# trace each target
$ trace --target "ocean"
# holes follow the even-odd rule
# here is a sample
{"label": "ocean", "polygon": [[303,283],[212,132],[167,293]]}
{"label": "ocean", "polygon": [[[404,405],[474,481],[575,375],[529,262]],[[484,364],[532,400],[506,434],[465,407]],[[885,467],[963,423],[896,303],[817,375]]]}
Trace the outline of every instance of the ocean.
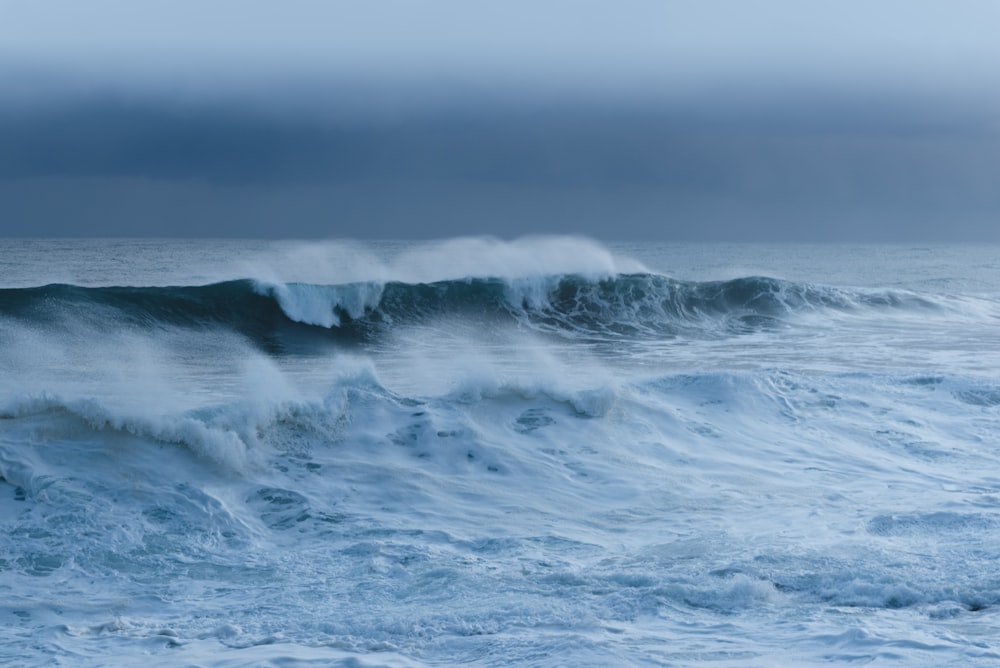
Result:
{"label": "ocean", "polygon": [[1000,665],[1000,246],[602,243],[580,238],[538,237],[507,241],[479,238],[408,242],[5,239],[0,246],[0,664],[16,666],[806,666],[836,664],[957,666]]}

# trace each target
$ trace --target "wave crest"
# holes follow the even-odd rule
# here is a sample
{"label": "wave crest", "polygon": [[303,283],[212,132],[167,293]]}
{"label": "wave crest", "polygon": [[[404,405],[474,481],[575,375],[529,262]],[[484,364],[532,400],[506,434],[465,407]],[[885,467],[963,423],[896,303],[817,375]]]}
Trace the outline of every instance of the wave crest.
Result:
{"label": "wave crest", "polygon": [[940,307],[935,300],[904,291],[868,291],[785,281],[766,277],[746,277],[723,281],[695,282],[677,280],[659,274],[637,273],[598,278],[569,274],[503,279],[486,277],[425,283],[365,282],[329,285],[238,280],[201,286],[169,287],[113,287],[91,288],[57,284],[42,287],[0,290],[0,315],[46,324],[92,320],[94,325],[213,327],[232,329],[264,344],[289,327],[319,328],[340,337],[362,341],[383,334],[397,326],[422,325],[442,319],[465,321],[474,326],[505,324],[545,333],[607,337],[658,337],[738,334],[778,324],[805,313],[931,309]]}

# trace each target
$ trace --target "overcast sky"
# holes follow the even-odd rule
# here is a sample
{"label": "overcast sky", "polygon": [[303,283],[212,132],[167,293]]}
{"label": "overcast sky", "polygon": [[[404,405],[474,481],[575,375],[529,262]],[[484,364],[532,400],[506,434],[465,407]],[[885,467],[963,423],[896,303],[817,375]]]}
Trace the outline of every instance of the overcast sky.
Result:
{"label": "overcast sky", "polygon": [[468,0],[260,1],[0,0],[0,234],[24,236],[440,237],[467,234],[581,233],[607,239],[814,241],[1000,240],[1000,3],[993,0],[866,0],[529,1],[477,2]]}

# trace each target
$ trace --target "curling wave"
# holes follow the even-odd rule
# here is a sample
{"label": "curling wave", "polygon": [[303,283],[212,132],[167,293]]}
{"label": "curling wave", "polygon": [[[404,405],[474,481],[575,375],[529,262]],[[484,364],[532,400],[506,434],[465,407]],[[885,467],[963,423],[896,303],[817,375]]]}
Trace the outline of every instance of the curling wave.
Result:
{"label": "curling wave", "polygon": [[364,342],[399,326],[427,324],[442,319],[466,321],[473,325],[509,324],[535,331],[610,338],[731,335],[773,326],[807,312],[939,308],[933,299],[904,291],[847,289],[759,277],[703,282],[681,281],[657,274],[643,273],[596,279],[569,274],[527,279],[474,278],[423,283],[366,282],[331,285],[235,280],[200,286],[166,287],[84,287],[63,284],[0,290],[0,315],[34,323],[61,324],[89,319],[102,326],[228,328],[265,343],[287,328],[323,330],[334,337]]}

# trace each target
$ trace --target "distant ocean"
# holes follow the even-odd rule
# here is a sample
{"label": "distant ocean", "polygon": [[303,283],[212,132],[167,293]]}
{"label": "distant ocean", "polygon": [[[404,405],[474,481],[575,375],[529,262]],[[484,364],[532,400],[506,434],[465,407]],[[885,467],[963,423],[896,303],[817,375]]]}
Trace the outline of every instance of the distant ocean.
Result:
{"label": "distant ocean", "polygon": [[1000,666],[1000,246],[599,244],[585,239],[540,237],[511,241],[460,239],[432,242],[287,242],[164,240],[3,240],[0,249],[0,664],[15,666],[442,666],[806,666],[844,663],[911,666]]}

